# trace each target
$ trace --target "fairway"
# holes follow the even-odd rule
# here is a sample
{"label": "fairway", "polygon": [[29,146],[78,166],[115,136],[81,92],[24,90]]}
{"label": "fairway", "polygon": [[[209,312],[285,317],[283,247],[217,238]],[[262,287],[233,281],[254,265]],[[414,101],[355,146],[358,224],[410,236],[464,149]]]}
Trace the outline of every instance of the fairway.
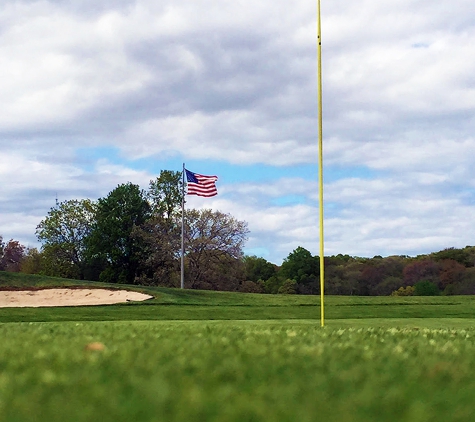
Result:
{"label": "fairway", "polygon": [[[326,327],[320,327],[319,298],[314,296],[284,296],[179,290],[142,287],[136,290],[155,296],[151,301],[118,305],[46,308],[0,308],[0,421],[144,421],[336,421],[341,422],[392,421],[396,422],[469,421],[475,418],[473,399],[475,384],[472,375],[475,365],[475,298],[469,296],[445,297],[326,297]],[[62,287],[59,280],[30,279],[40,281],[50,287]]]}

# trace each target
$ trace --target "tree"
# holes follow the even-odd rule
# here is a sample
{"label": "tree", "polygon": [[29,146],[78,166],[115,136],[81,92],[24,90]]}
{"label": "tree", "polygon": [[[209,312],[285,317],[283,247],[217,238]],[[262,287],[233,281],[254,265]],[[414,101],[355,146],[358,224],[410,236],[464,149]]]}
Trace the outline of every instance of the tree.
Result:
{"label": "tree", "polygon": [[3,254],[1,258],[0,268],[6,271],[15,272],[20,272],[20,266],[25,254],[25,247],[15,240],[11,239],[3,248]]}
{"label": "tree", "polygon": [[236,290],[242,280],[244,273],[242,261],[243,253],[242,249],[249,233],[246,221],[239,221],[229,214],[208,209],[198,210],[186,210],[184,219],[185,227],[186,270],[186,284],[192,288],[209,288],[223,290]]}
{"label": "tree", "polygon": [[271,294],[277,294],[280,288],[286,280],[278,273],[277,274],[273,276],[266,280],[259,280],[258,283],[262,288],[264,293]]}
{"label": "tree", "polygon": [[380,267],[376,266],[372,263],[365,264],[361,273],[359,294],[364,295],[368,295],[372,294],[373,290],[378,284],[382,282],[383,277],[383,273]]}
{"label": "tree", "polygon": [[455,285],[461,282],[466,271],[466,267],[458,262],[454,260],[450,259],[446,259],[439,262],[440,270],[438,286],[440,290],[444,290],[450,285]]}
{"label": "tree", "polygon": [[309,251],[304,248],[299,246],[285,258],[280,270],[281,276],[285,279],[289,279],[294,280],[297,284],[297,292],[305,294],[318,294],[320,290],[319,277],[319,257],[313,257]]}
{"label": "tree", "polygon": [[281,269],[282,275],[287,278],[294,279],[298,283],[302,277],[310,275],[319,276],[319,257],[313,257],[309,251],[304,248],[299,246],[284,259]]}
{"label": "tree", "polygon": [[45,270],[48,275],[84,279],[85,257],[87,245],[86,240],[90,234],[95,220],[97,206],[96,203],[88,199],[82,200],[70,200],[62,202],[58,205],[50,210],[45,219],[40,222],[36,229],[36,235],[42,244],[42,249],[45,260],[51,262],[45,262]]}
{"label": "tree", "polygon": [[297,283],[294,281],[296,280],[288,279],[283,283],[278,290],[279,295],[280,294],[294,294],[296,293]]}
{"label": "tree", "polygon": [[358,260],[353,260],[349,262],[342,268],[341,287],[337,294],[359,295],[361,285],[360,281],[362,272],[365,264]]}
{"label": "tree", "polygon": [[390,295],[394,291],[401,287],[403,283],[402,278],[397,277],[393,276],[388,276],[384,280],[372,289],[372,294],[381,296]]}
{"label": "tree", "polygon": [[149,188],[147,196],[151,205],[151,210],[154,215],[158,215],[169,221],[175,216],[179,215],[181,210],[183,195],[182,173],[166,170],[162,170],[159,176],[154,180],[150,181]]}
{"label": "tree", "polygon": [[133,283],[138,273],[141,249],[140,243],[131,235],[134,228],[143,224],[150,216],[150,207],[138,185],[128,183],[120,185],[109,193],[107,197],[99,199],[97,207],[96,221],[87,240],[89,261],[102,262],[104,267],[100,274],[100,280],[108,282]]}
{"label": "tree", "polygon": [[160,172],[160,176],[150,182],[147,196],[150,206],[152,217],[139,226],[135,226],[132,232],[132,237],[143,247],[139,258],[140,272],[140,284],[162,285],[171,287],[179,285],[179,267],[181,227],[181,211],[183,195],[182,174],[178,172],[165,170]]}
{"label": "tree", "polygon": [[455,284],[451,284],[446,287],[443,294],[450,295],[475,295],[475,268],[470,266],[465,272],[462,279],[459,283]]}
{"label": "tree", "polygon": [[437,263],[430,259],[425,258],[427,259],[417,260],[407,265],[406,265],[403,271],[403,278],[405,286],[414,286],[417,282],[425,280],[427,281],[431,281],[435,283],[439,283],[439,267]]}
{"label": "tree", "polygon": [[[4,250],[5,244],[3,240],[3,236],[0,235],[0,258],[3,257]],[[3,270],[1,262],[1,259],[0,262],[0,270]]]}
{"label": "tree", "polygon": [[275,265],[269,262],[265,259],[261,257],[253,256],[244,256],[243,260],[245,268],[245,279],[250,281],[257,282],[260,280],[267,280],[276,274],[277,270]]}
{"label": "tree", "polygon": [[241,284],[239,288],[239,291],[243,293],[263,293],[264,291],[261,285],[260,284],[250,280],[244,280]]}
{"label": "tree", "polygon": [[39,274],[42,272],[43,258],[42,254],[35,248],[29,248],[26,253],[21,263],[20,268],[20,272],[27,274]]}
{"label": "tree", "polygon": [[466,267],[473,266],[473,262],[467,249],[458,249],[451,247],[452,248],[447,248],[443,250],[432,254],[435,261],[453,260]]}
{"label": "tree", "polygon": [[139,257],[140,275],[140,284],[151,285],[158,285],[170,287],[176,287],[180,284],[179,275],[180,263],[181,231],[179,226],[161,216],[156,215],[141,225],[133,228],[131,235],[141,246],[141,252]]}
{"label": "tree", "polygon": [[441,293],[440,292],[436,284],[432,282],[427,280],[417,282],[414,286],[414,295],[419,296],[437,296]]}

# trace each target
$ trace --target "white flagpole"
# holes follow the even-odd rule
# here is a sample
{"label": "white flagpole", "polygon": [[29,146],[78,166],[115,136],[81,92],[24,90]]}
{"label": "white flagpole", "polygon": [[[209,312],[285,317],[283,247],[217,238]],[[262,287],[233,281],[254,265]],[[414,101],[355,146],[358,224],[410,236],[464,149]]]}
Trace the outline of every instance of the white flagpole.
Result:
{"label": "white flagpole", "polygon": [[185,194],[185,163],[183,163],[182,178],[182,212],[181,233],[181,284],[180,282],[181,289],[184,289],[184,234],[184,216],[185,198],[184,200]]}

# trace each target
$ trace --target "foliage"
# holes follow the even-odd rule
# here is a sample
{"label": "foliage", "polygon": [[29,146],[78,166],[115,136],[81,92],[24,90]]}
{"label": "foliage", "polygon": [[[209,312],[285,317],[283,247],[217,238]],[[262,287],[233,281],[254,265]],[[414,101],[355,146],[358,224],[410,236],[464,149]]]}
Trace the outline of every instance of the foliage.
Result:
{"label": "foliage", "polygon": [[387,276],[383,281],[373,288],[373,292],[372,290],[373,295],[384,296],[390,295],[393,291],[397,290],[401,285],[402,287],[402,278],[393,276]]}
{"label": "foliage", "polygon": [[291,279],[288,279],[283,282],[283,284],[279,287],[278,292],[280,294],[296,294],[297,285],[296,281]]}
{"label": "foliage", "polygon": [[417,282],[414,286],[414,295],[419,296],[436,296],[440,295],[440,292],[436,284],[432,282],[427,280]]}
{"label": "foliage", "polygon": [[266,280],[275,275],[277,271],[276,266],[265,259],[261,257],[253,256],[245,256],[243,259],[245,270],[245,279],[250,280],[254,282],[258,282],[260,280]]}
{"label": "foliage", "polygon": [[180,251],[180,228],[169,221],[160,216],[155,216],[145,222],[140,226],[135,226],[131,233],[131,237],[141,245],[141,252],[139,258],[139,279],[136,280],[138,284],[149,285],[159,285],[171,287],[179,287],[179,277],[178,279]]}
{"label": "foliage", "polygon": [[140,269],[136,283],[147,285],[158,285],[174,287],[178,287],[180,283],[179,279],[181,247],[181,211],[183,195],[182,173],[165,170],[160,172],[160,176],[150,182],[147,196],[153,216],[139,226],[135,226],[131,235],[142,247],[139,259]]}
{"label": "foliage", "polygon": [[301,279],[310,275],[319,276],[319,258],[312,256],[308,250],[299,246],[285,258],[281,267],[281,272],[284,277],[295,280],[298,284],[301,280]]}
{"label": "foliage", "polygon": [[450,259],[445,259],[439,262],[439,266],[440,270],[439,275],[438,286],[442,291],[450,285],[454,285],[461,281],[466,271],[466,267],[454,260]]}
{"label": "foliage", "polygon": [[185,212],[184,220],[185,228],[186,270],[188,288],[214,288],[220,286],[228,290],[236,290],[241,282],[242,274],[242,262],[243,254],[242,249],[249,233],[246,222],[239,221],[230,215],[217,211],[213,211],[209,209],[197,210],[192,209]]}
{"label": "foliage", "polygon": [[134,228],[145,223],[150,216],[150,207],[138,185],[129,183],[120,185],[109,193],[107,197],[98,200],[96,219],[90,235],[87,240],[89,259],[99,261],[104,264],[104,268],[100,275],[100,280],[106,282],[132,283],[138,275],[140,256],[142,245],[131,235]]}
{"label": "foliage", "polygon": [[62,202],[57,206],[51,209],[45,219],[40,222],[36,229],[36,234],[38,238],[43,244],[42,248],[44,264],[43,269],[48,275],[83,279],[85,268],[86,242],[95,221],[96,211],[96,203],[87,199],[82,200],[70,200]]}
{"label": "foliage", "polygon": [[320,291],[319,278],[320,270],[319,257],[312,256],[310,252],[304,248],[298,247],[285,258],[280,270],[281,276],[285,279],[290,279],[295,281],[297,291],[302,294],[318,294]]}
{"label": "foliage", "polygon": [[244,280],[241,284],[239,288],[239,291],[243,293],[264,293],[263,289],[261,285],[253,281],[249,280]]}
{"label": "foliage", "polygon": [[21,263],[20,268],[20,272],[27,274],[40,274],[42,271],[42,254],[35,248],[29,248],[26,253]]}
{"label": "foliage", "polygon": [[40,274],[56,277],[78,279],[84,279],[83,274],[80,267],[74,264],[72,261],[68,260],[64,253],[64,249],[59,245],[48,245],[44,247],[43,246],[39,259]]}
{"label": "foliage", "polygon": [[284,282],[285,281],[281,275],[277,274],[273,276],[266,280],[259,280],[258,283],[262,288],[264,292],[264,293],[271,294],[277,294],[279,290],[279,289]]}
{"label": "foliage", "polygon": [[439,283],[439,274],[440,270],[438,264],[430,259],[426,258],[421,260],[415,260],[414,262],[410,263],[404,267],[403,275],[404,277],[404,284],[407,286],[414,286],[418,282],[424,280],[431,281],[435,283]]}
{"label": "foliage", "polygon": [[[138,186],[131,183],[120,185],[97,203],[89,200],[68,200],[54,207],[37,227],[37,235],[43,244],[41,251],[28,250],[12,239],[5,255],[6,246],[0,235],[0,269],[46,274],[62,277],[175,287],[179,286],[181,247],[181,207],[183,200],[182,174],[164,169],[157,178],[150,181],[148,191],[144,192]],[[249,233],[247,223],[219,211],[205,210],[187,210],[185,214],[185,283],[188,288],[258,292],[275,294],[288,288],[290,283],[297,294],[320,294],[320,259],[301,246],[292,251],[279,267],[261,257],[243,255],[243,247]],[[475,247],[467,246],[461,249],[451,248],[414,258],[403,255],[384,257],[377,255],[372,258],[357,257],[341,254],[325,257],[325,293],[335,295],[388,295],[402,287],[413,286],[422,281],[433,282],[444,295],[475,294]]]}
{"label": "foliage", "polygon": [[453,248],[447,248],[441,251],[431,254],[431,257],[436,261],[452,260],[457,262],[461,265],[465,267],[473,266],[474,264],[473,260],[472,260],[470,255],[469,248],[462,249],[458,249],[451,247]]}
{"label": "foliage", "polygon": [[[16,272],[20,272],[20,267],[24,257],[26,248],[17,241],[12,239],[5,245],[2,245],[2,254],[0,258],[0,269],[8,271]],[[2,243],[0,239],[1,244]]]}
{"label": "foliage", "polygon": [[408,286],[404,287],[401,287],[397,290],[393,291],[391,294],[391,296],[413,296],[415,292],[415,288],[412,286]]}
{"label": "foliage", "polygon": [[150,181],[149,188],[147,195],[151,206],[152,213],[161,217],[166,220],[170,220],[181,213],[181,209],[183,197],[183,190],[182,173],[166,170],[162,170],[156,179]]}

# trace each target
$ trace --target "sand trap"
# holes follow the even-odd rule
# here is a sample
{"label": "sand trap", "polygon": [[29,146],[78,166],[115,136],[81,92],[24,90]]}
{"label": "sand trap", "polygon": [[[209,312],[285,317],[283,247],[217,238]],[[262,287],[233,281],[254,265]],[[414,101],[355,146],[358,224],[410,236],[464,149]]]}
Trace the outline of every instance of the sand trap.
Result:
{"label": "sand trap", "polygon": [[69,306],[81,306],[111,304],[122,303],[130,301],[141,301],[153,298],[153,296],[131,291],[121,290],[93,289],[49,289],[26,291],[0,291],[0,307],[46,307]]}

